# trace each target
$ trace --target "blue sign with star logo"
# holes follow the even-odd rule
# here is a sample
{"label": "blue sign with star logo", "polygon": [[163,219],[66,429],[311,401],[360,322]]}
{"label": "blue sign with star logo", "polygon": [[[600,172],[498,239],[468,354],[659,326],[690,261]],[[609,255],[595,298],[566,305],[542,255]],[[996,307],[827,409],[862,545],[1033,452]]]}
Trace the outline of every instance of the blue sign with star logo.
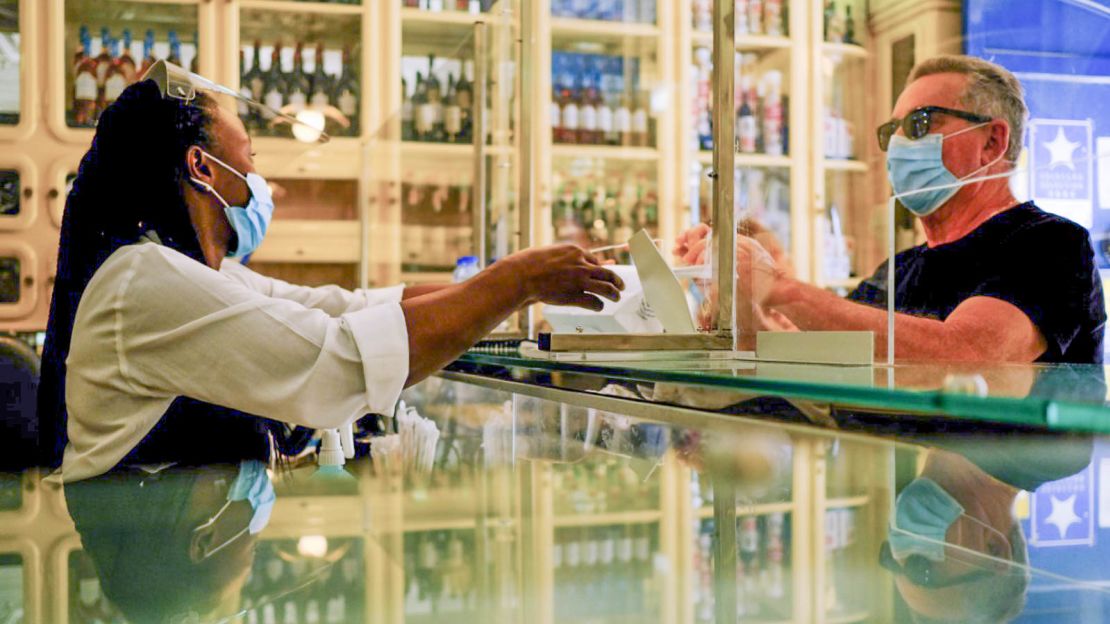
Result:
{"label": "blue sign with star logo", "polygon": [[1094,545],[1095,538],[1093,466],[1088,466],[1085,470],[1067,478],[1044,484],[1033,493],[1030,507],[1031,527],[1030,544],[1038,547]]}

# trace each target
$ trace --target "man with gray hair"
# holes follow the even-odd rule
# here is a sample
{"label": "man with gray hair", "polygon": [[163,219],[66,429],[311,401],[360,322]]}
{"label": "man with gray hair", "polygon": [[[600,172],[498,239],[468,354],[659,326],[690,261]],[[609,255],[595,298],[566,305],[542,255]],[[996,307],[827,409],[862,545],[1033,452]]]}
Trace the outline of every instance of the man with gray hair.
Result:
{"label": "man with gray hair", "polygon": [[[1008,176],[1020,152],[1027,111],[1019,81],[1006,69],[978,58],[954,55],[932,58],[915,66],[889,120],[877,129],[879,145],[887,154],[888,176],[897,198],[921,220],[927,243],[899,253],[895,259],[895,353],[900,360],[933,360],[1098,363],[1103,361],[1103,333],[1106,319],[1101,285],[1088,232],[1075,223],[1040,210],[1031,202],[1019,203],[1010,192]],[[887,354],[887,268],[885,262],[845,300],[819,288],[789,278],[753,240],[739,236],[737,252],[739,326],[748,333],[761,329],[860,330],[875,332],[876,355]],[[686,263],[704,263],[709,228],[703,224],[680,235],[674,252]]]}

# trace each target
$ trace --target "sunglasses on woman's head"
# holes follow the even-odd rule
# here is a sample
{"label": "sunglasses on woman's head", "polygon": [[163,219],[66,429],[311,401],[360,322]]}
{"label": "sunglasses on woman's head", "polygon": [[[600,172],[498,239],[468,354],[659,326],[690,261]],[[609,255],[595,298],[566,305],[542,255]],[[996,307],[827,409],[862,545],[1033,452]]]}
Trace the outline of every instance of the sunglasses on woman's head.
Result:
{"label": "sunglasses on woman's head", "polygon": [[892,136],[894,136],[898,129],[902,128],[906,137],[912,140],[917,140],[929,134],[933,121],[933,115],[937,113],[949,115],[975,123],[985,123],[991,121],[991,117],[969,112],[935,106],[926,106],[915,109],[902,119],[893,119],[877,127],[877,132],[880,149],[885,152],[888,148]]}

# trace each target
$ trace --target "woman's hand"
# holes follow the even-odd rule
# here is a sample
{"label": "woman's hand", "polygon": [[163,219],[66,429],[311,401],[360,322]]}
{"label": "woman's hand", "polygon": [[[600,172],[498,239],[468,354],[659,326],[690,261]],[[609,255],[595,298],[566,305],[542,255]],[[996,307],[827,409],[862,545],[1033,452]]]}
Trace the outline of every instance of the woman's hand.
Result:
{"label": "woman's hand", "polygon": [[525,300],[529,303],[539,302],[556,305],[571,305],[599,312],[604,305],[599,296],[614,301],[620,301],[620,291],[624,289],[623,281],[613,272],[603,267],[594,256],[576,245],[560,244],[547,247],[528,249],[509,256],[502,261],[510,264],[512,274],[524,290]]}

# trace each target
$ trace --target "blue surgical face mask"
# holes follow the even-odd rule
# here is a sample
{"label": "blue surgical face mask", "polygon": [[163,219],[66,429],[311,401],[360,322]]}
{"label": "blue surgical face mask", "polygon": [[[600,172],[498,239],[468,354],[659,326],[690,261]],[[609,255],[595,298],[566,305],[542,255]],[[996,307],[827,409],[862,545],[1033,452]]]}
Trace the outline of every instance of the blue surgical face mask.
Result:
{"label": "blue surgical face mask", "polygon": [[963,506],[934,481],[925,477],[919,477],[906,486],[896,499],[894,516],[892,517],[888,539],[894,559],[903,561],[912,555],[919,555],[935,562],[945,561],[946,535],[952,524],[962,516],[1006,539],[1000,531],[971,516],[966,515]]}
{"label": "blue surgical face mask", "polygon": [[255,251],[260,245],[271,221],[274,209],[273,199],[265,179],[257,173],[248,173],[244,175],[212,155],[204,152],[206,156],[247,183],[251,196],[246,207],[232,206],[210,185],[195,178],[190,179],[215,196],[224,206],[227,218],[238,239],[238,243],[235,249],[228,252],[228,257],[241,258]]}
{"label": "blue surgical face mask", "polygon": [[256,460],[246,460],[241,462],[238,475],[229,490],[226,503],[206,522],[193,530],[199,532],[211,527],[233,502],[248,501],[252,509],[252,518],[246,527],[224,542],[202,553],[202,559],[207,559],[247,533],[255,535],[261,532],[268,524],[276,496],[272,483],[266,470],[266,464]]}
{"label": "blue surgical face mask", "polygon": [[976,124],[947,135],[931,133],[915,141],[901,135],[891,136],[887,156],[888,177],[896,196],[906,208],[919,217],[924,217],[933,213],[957,193],[963,182],[1000,161],[1005,154],[961,179],[947,169],[943,161],[943,140],[975,129],[987,124]]}

